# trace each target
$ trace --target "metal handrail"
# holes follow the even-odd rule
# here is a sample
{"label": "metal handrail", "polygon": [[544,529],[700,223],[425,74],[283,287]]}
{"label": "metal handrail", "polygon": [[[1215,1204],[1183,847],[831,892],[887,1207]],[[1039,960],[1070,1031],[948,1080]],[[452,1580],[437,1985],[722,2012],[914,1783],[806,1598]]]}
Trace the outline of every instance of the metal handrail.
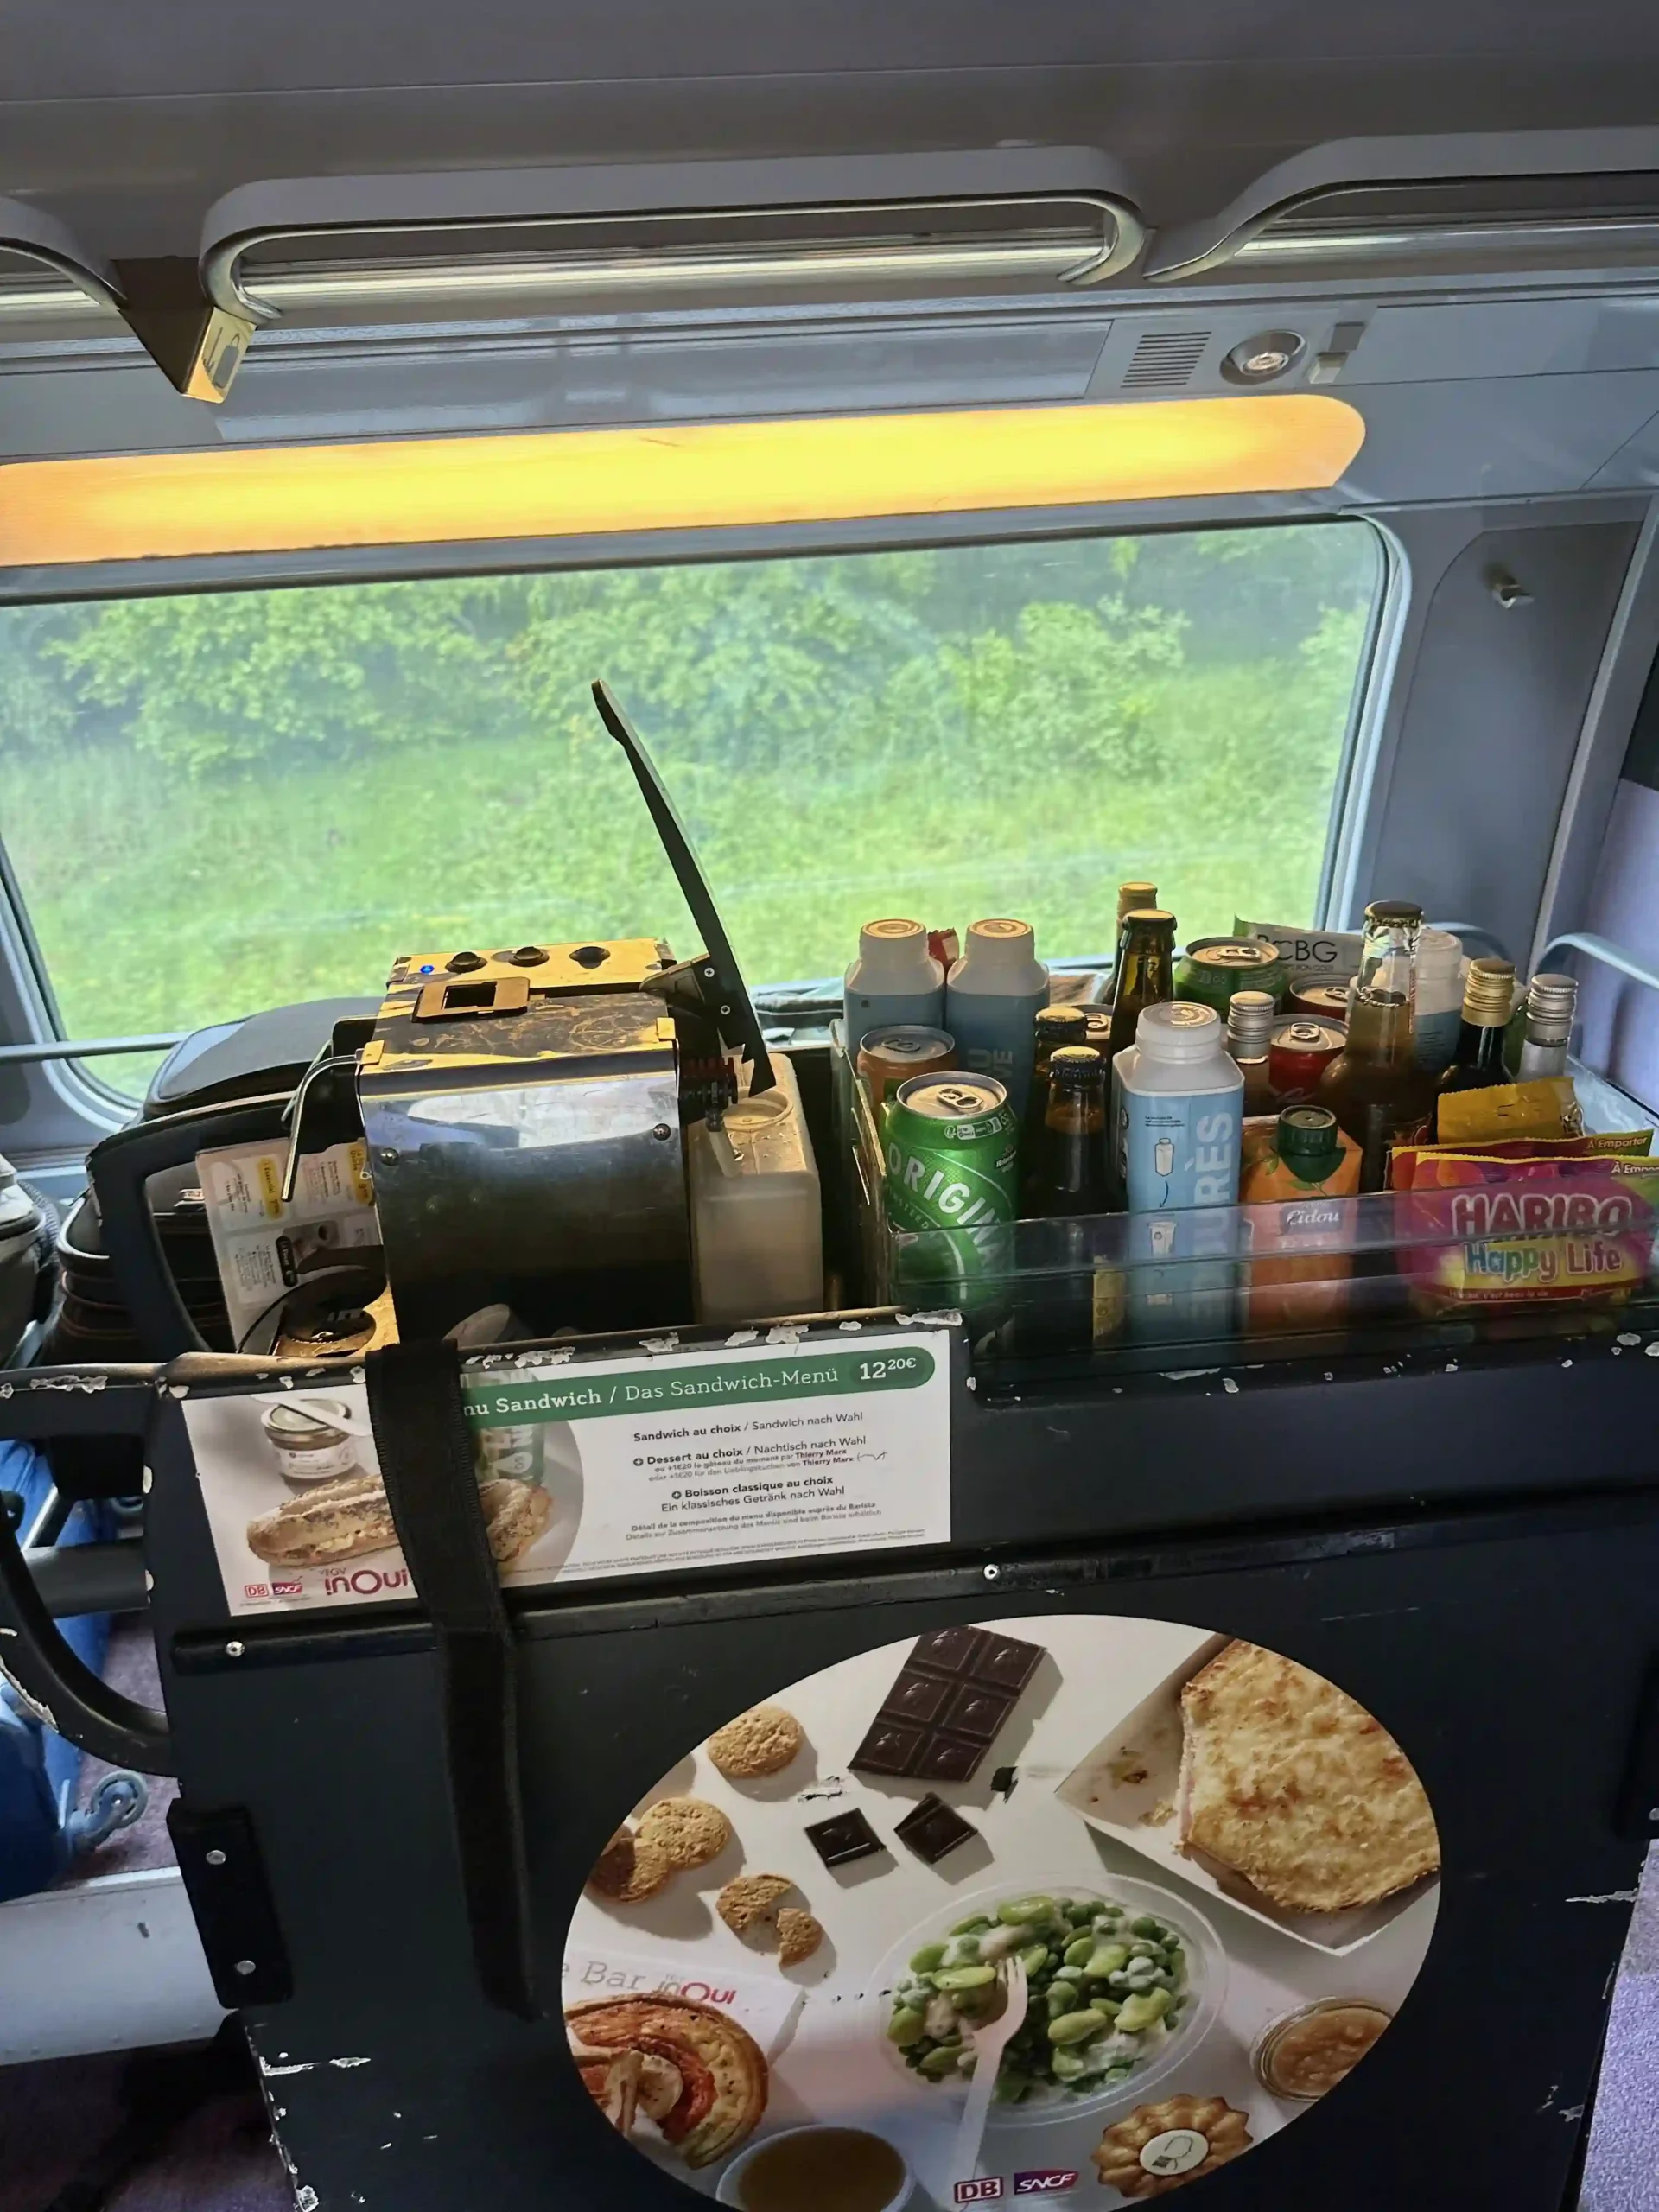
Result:
{"label": "metal handrail", "polygon": [[1507,949],[1503,940],[1493,932],[1477,924],[1467,921],[1434,921],[1426,925],[1440,932],[1455,936],[1461,939],[1471,937],[1488,945],[1495,956],[1500,958],[1509,958]]}
{"label": "metal handrail", "polygon": [[82,1058],[138,1052],[170,1051],[190,1033],[172,1033],[164,1034],[77,1039],[49,1039],[0,1046],[0,1065]]}
{"label": "metal handrail", "polygon": [[1554,938],[1548,943],[1537,964],[1540,969],[1548,969],[1552,956],[1560,949],[1576,950],[1605,966],[1611,968],[1650,989],[1659,992],[1659,969],[1650,967],[1611,939],[1590,933],[1566,932]]}

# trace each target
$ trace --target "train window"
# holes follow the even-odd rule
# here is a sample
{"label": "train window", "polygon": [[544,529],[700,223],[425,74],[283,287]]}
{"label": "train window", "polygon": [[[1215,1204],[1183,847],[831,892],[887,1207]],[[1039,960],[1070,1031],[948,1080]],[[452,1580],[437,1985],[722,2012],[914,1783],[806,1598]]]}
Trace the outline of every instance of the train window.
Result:
{"label": "train window", "polygon": [[1384,563],[1370,524],[1344,521],[708,563],[224,592],[0,609],[0,828],[67,1035],[170,1033],[300,997],[377,990],[397,952],[424,947],[659,932],[687,951],[693,934],[622,759],[593,715],[588,680],[606,676],[655,753],[694,836],[753,984],[837,975],[864,919],[898,912],[956,927],[989,912],[1030,918],[1047,957],[1108,952],[1120,878],[1150,877],[1188,936],[1229,930],[1235,918],[1313,918],[1354,696]]}

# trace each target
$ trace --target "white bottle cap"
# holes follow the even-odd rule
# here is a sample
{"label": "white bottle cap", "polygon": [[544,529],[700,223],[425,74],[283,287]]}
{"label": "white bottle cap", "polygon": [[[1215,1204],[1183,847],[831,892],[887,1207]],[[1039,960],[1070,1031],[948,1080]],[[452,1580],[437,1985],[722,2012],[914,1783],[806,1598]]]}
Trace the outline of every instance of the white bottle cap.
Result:
{"label": "white bottle cap", "polygon": [[1135,1041],[1142,1054],[1162,1062],[1192,1062],[1205,1059],[1222,1048],[1222,1024],[1217,1010],[1197,1001],[1174,1001],[1143,1007],[1138,1020]]}
{"label": "white bottle cap", "polygon": [[927,931],[920,922],[905,919],[880,919],[861,926],[856,972],[859,989],[868,996],[893,995],[938,989],[942,980],[941,966],[929,954]]}
{"label": "white bottle cap", "polygon": [[992,918],[969,924],[962,958],[950,971],[952,982],[961,982],[965,970],[976,991],[995,994],[1020,995],[1033,988],[1033,977],[1039,966],[1035,957],[1033,925],[1025,921],[1010,918]]}
{"label": "white bottle cap", "polygon": [[1429,979],[1452,983],[1459,977],[1464,956],[1462,942],[1453,934],[1426,927],[1420,932],[1417,954],[1419,985]]}

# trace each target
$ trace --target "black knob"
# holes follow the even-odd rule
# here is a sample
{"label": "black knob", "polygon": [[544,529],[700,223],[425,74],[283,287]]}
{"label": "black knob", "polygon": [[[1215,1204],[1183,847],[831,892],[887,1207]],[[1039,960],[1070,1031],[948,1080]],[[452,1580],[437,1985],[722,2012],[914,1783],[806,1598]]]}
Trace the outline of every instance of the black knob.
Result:
{"label": "black knob", "polygon": [[527,944],[505,955],[508,963],[524,969],[545,963],[550,957],[545,948]]}
{"label": "black knob", "polygon": [[588,944],[574,948],[569,957],[573,963],[585,969],[595,969],[611,957],[608,947],[597,944]]}
{"label": "black knob", "polygon": [[474,971],[486,964],[485,956],[475,951],[463,950],[454,954],[446,963],[448,971],[454,973],[466,973]]}

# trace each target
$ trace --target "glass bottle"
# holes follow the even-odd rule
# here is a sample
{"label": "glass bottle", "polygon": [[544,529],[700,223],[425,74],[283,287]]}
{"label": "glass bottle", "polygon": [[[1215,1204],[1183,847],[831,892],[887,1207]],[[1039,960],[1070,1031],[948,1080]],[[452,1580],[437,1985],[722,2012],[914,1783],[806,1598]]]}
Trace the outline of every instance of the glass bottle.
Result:
{"label": "glass bottle", "polygon": [[1268,1059],[1272,1033],[1278,1018],[1275,1002],[1270,993],[1249,988],[1231,995],[1227,1018],[1227,1049],[1246,1078],[1241,1112],[1247,1117],[1263,1115],[1272,1110],[1272,1090],[1268,1077]]}
{"label": "glass bottle", "polygon": [[1529,1082],[1567,1074],[1568,1051],[1576,1007],[1577,979],[1566,974],[1540,973],[1532,977],[1526,997],[1524,1036],[1516,1068],[1516,1081]]}
{"label": "glass bottle", "polygon": [[1435,1090],[1440,1095],[1505,1084],[1510,1080],[1503,1058],[1506,1030],[1513,1007],[1516,976],[1512,962],[1484,957],[1471,962],[1465,981],[1459,1035],[1453,1058],[1439,1076]]}
{"label": "glass bottle", "polygon": [[1099,1053],[1091,1046],[1066,1045],[1055,1047],[1050,1059],[1047,1103],[1031,1166],[1028,1205],[1033,1217],[1050,1218],[1100,1213],[1107,1209],[1107,1182],[1105,1068]]}
{"label": "glass bottle", "polygon": [[1123,925],[1129,913],[1135,911],[1155,910],[1157,906],[1157,892],[1155,884],[1146,881],[1128,881],[1119,885],[1116,927],[1116,937],[1121,940]]}
{"label": "glass bottle", "polygon": [[1361,1147],[1360,1189],[1363,1193],[1385,1187],[1390,1148],[1421,1136],[1433,1114],[1435,1076],[1415,1063],[1413,1036],[1416,947],[1423,920],[1421,906],[1407,902],[1377,901],[1367,907],[1360,968],[1351,993],[1345,1046],[1321,1077],[1317,1102],[1333,1112],[1341,1128]]}
{"label": "glass bottle", "polygon": [[1021,1138],[1022,1176],[1022,1213],[1031,1212],[1025,1198],[1037,1160],[1049,1096],[1049,1064],[1055,1049],[1089,1044],[1089,1014],[1081,1006],[1051,1006],[1039,1010],[1035,1019],[1035,1046],[1032,1079]]}
{"label": "glass bottle", "polygon": [[1111,1058],[1135,1042],[1140,1014],[1147,1006],[1171,1001],[1175,996],[1173,982],[1175,916],[1156,907],[1135,909],[1126,915],[1120,937],[1113,985],[1109,1052]]}

